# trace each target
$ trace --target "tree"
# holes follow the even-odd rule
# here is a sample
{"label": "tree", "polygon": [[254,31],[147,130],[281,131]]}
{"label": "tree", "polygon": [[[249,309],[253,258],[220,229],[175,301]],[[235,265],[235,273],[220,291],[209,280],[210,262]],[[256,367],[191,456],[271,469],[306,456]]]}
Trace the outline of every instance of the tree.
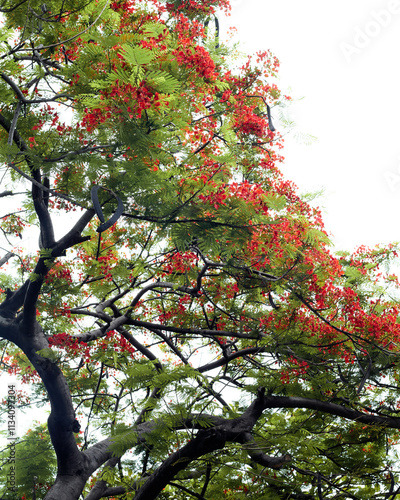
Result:
{"label": "tree", "polygon": [[[47,426],[38,424],[3,450],[3,498],[87,499],[241,499],[395,498],[399,494],[396,446],[400,426],[398,376],[399,350],[399,282],[387,267],[397,255],[396,245],[333,255],[320,212],[297,194],[295,185],[285,179],[278,168],[283,140],[272,124],[271,109],[288,101],[273,82],[280,63],[267,51],[238,63],[232,48],[220,42],[216,9],[229,11],[227,0],[139,1],[11,0],[2,2],[0,135],[3,170],[1,229],[4,239],[1,281],[3,299],[0,305],[1,368],[30,386],[28,393],[16,388],[17,412],[28,406],[50,409]],[[12,470],[16,472],[16,491],[7,482]],[[15,448],[15,465],[9,458]]]}

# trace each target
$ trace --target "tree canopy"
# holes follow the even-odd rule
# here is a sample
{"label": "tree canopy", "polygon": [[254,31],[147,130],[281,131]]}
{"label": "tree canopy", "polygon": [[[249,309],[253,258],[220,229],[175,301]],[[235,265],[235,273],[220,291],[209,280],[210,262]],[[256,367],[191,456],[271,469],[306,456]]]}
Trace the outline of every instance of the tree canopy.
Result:
{"label": "tree canopy", "polygon": [[[7,442],[2,452],[1,491],[3,499],[96,500],[101,498],[141,500],[164,499],[394,499],[400,494],[397,449],[400,425],[399,362],[399,281],[389,268],[399,249],[394,245],[334,254],[319,211],[279,170],[283,140],[275,111],[290,101],[275,84],[280,62],[267,50],[245,59],[235,58],[235,47],[220,39],[218,18],[229,12],[228,0],[112,0],[5,0],[1,3],[0,104],[1,205],[0,226],[2,234],[0,327],[1,371],[16,378],[16,411],[21,421],[34,407],[48,413],[47,423],[33,423],[27,433]],[[7,400],[1,418],[6,429]]]}

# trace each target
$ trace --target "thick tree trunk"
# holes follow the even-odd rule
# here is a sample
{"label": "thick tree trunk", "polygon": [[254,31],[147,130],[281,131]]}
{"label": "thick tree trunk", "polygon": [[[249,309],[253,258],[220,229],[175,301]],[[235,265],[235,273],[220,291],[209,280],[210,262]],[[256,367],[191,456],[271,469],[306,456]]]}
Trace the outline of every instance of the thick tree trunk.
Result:
{"label": "thick tree trunk", "polygon": [[44,500],[78,500],[81,494],[86,483],[87,479],[86,474],[84,477],[77,475],[67,475],[63,476],[58,476],[55,483],[45,497]]}

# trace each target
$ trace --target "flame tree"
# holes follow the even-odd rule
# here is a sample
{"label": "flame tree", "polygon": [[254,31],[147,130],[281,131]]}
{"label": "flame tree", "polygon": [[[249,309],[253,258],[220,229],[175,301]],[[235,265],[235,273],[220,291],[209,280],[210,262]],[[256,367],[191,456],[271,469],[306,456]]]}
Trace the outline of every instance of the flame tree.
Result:
{"label": "flame tree", "polygon": [[[399,493],[395,446],[400,428],[398,387],[399,337],[398,278],[387,270],[397,248],[360,248],[353,254],[332,255],[319,211],[308,204],[280,172],[282,137],[274,127],[270,111],[289,100],[274,83],[279,63],[270,52],[261,52],[238,64],[230,47],[220,42],[217,15],[229,11],[228,0],[183,0],[174,2],[125,0],[3,0],[2,5],[0,104],[2,235],[0,327],[1,369],[21,380],[15,390],[19,419],[26,408],[42,407],[49,414],[47,424],[35,424],[2,452],[2,497],[8,499],[200,499],[346,499],[395,498]],[[15,463],[9,458],[13,446]]]}

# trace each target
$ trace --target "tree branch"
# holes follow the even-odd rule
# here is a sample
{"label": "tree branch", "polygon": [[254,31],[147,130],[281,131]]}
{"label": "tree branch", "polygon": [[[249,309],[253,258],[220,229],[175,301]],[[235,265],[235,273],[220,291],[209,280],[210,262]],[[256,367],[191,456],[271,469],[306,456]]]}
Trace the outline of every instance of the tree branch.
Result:
{"label": "tree branch", "polygon": [[[213,427],[199,430],[196,436],[180,449],[168,457],[154,473],[147,480],[136,493],[135,500],[154,500],[162,490],[180,471],[184,469],[193,461],[209,453],[225,447],[226,442],[236,442],[242,444],[248,443],[251,438],[251,432],[259,417],[262,415],[264,403],[264,391],[260,390],[255,400],[240,417],[233,419],[227,419],[219,418],[220,423]],[[279,458],[270,457],[269,463],[275,468],[282,466],[290,460],[287,454],[283,457]],[[260,460],[268,461],[266,456],[256,452],[255,456]],[[204,418],[203,414],[200,418]],[[187,419],[186,423],[190,423]]]}
{"label": "tree branch", "polygon": [[400,429],[400,418],[385,416],[377,416],[368,414],[330,402],[298,397],[264,396],[263,404],[264,409],[277,408],[304,408],[320,411],[354,421],[369,425],[374,425],[393,428]]}
{"label": "tree branch", "polygon": [[0,267],[1,267],[8,262],[9,259],[15,255],[13,252],[7,252],[4,257],[3,256],[0,260]]}
{"label": "tree branch", "polygon": [[231,337],[258,340],[261,335],[250,335],[239,332],[222,330],[199,329],[187,328],[183,328],[165,325],[132,319],[129,319],[129,323],[130,325],[142,327],[152,329],[156,329],[178,333],[189,334],[204,336],[210,336]]}

